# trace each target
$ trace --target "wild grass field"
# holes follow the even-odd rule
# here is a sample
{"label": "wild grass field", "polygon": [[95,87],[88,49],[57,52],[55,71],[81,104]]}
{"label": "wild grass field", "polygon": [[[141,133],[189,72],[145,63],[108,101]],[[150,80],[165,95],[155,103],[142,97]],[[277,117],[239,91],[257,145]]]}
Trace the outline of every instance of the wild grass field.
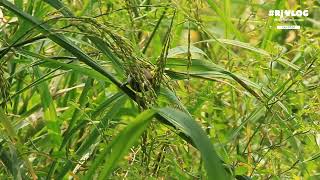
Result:
{"label": "wild grass field", "polygon": [[[314,0],[103,0],[0,0],[0,179],[101,179],[236,179],[240,180],[259,179],[320,179],[320,34],[320,0]],[[270,10],[308,10],[307,16],[291,16],[285,17],[269,16]],[[297,30],[277,29],[278,24],[300,26]]]}

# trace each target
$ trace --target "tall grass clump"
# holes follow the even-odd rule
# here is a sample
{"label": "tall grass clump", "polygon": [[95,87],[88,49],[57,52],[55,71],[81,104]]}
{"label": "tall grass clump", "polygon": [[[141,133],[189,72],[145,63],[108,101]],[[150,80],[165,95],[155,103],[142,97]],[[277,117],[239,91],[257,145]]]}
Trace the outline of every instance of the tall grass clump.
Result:
{"label": "tall grass clump", "polygon": [[[320,10],[318,1],[277,1],[266,0],[259,2],[237,0],[203,1],[176,0],[172,1],[140,0],[81,1],[37,0],[0,0],[0,143],[0,179],[201,179],[317,179],[319,172],[318,162],[320,141],[319,126],[320,79],[319,74],[319,34]],[[309,9],[309,17],[292,17],[288,23],[301,26],[301,30],[279,30],[275,27],[282,22],[275,17],[267,17],[270,9]]]}

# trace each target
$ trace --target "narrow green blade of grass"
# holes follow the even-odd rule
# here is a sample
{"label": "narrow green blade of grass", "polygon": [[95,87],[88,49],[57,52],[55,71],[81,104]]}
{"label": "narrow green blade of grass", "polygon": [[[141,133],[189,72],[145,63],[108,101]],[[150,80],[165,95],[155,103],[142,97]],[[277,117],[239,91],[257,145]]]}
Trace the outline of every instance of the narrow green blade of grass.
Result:
{"label": "narrow green blade of grass", "polygon": [[[43,81],[43,82],[37,85],[37,89],[40,95],[44,113],[44,118],[46,121],[46,125],[48,129],[48,134],[49,138],[48,142],[50,142],[53,146],[61,143],[62,140],[60,134],[60,130],[58,118],[56,113],[56,109],[51,96],[48,86],[47,82]],[[42,77],[41,73],[38,67],[33,67],[35,76],[39,79]]]}
{"label": "narrow green blade of grass", "polygon": [[100,38],[99,37],[89,36],[88,38],[92,41],[95,46],[105,55],[106,55],[111,62],[112,62],[113,66],[119,75],[123,75],[124,74],[122,62],[116,57],[113,54],[107,46],[105,42]]}
{"label": "narrow green blade of grass", "polygon": [[[74,86],[77,82],[78,78],[83,74],[81,74],[75,71],[71,72],[66,76],[67,81],[63,82],[65,83],[63,87],[70,87]],[[68,91],[65,95],[63,99],[60,100],[60,102],[58,102],[58,106],[60,106],[64,107],[68,106],[68,102],[70,101],[74,101],[74,99],[76,96],[76,91],[74,90],[70,91]]]}
{"label": "narrow green blade of grass", "polygon": [[[232,12],[231,0],[224,0],[224,6],[225,16],[230,19],[231,19],[231,13],[232,15],[231,10]],[[229,31],[228,24],[226,24],[225,29],[225,38],[228,38],[230,30]]]}
{"label": "narrow green blade of grass", "polygon": [[190,137],[195,145],[201,153],[207,173],[209,179],[220,179],[218,180],[230,179],[227,173],[223,167],[221,159],[218,156],[212,144],[204,131],[196,122],[192,117],[180,111],[170,108],[160,108],[156,109],[158,113],[175,126],[187,136]]}
{"label": "narrow green blade of grass", "polygon": [[[90,147],[97,144],[96,142],[99,140],[100,136],[100,132],[101,130],[106,128],[106,126],[111,119],[115,117],[120,110],[123,105],[124,105],[127,98],[126,96],[119,96],[119,94],[117,94],[109,98],[108,103],[104,103],[105,106],[109,106],[113,101],[114,103],[110,110],[101,118],[100,119],[100,123],[96,126],[90,134],[80,146],[77,150],[76,153],[77,156],[81,157],[86,153],[89,151]],[[60,169],[57,179],[62,179],[65,175],[71,169],[76,165],[69,161]],[[99,112],[95,111],[97,112],[91,115],[95,118],[96,116]],[[52,178],[50,177],[52,172],[48,175],[47,179],[48,179]],[[95,119],[98,120],[99,120],[99,119]],[[68,136],[67,134],[66,137]]]}
{"label": "narrow green blade of grass", "polygon": [[[112,102],[117,101],[120,97],[120,101],[116,102],[114,107],[119,107],[118,105],[123,103],[124,100],[121,100],[121,97],[124,97],[124,93],[120,92],[114,95],[113,95],[109,98],[108,98],[102,103],[98,106],[92,114],[92,117],[98,117],[102,112],[104,110],[109,107],[112,103]],[[99,136],[99,132],[97,128],[98,128],[100,128],[101,124],[105,124],[109,119],[106,118],[96,127],[87,139],[83,142],[81,146],[77,151],[77,155],[81,156],[88,150],[91,145],[95,143],[95,140],[97,140]],[[77,126],[73,128],[69,131],[65,133],[60,149],[62,149],[71,138],[82,125],[79,125],[82,124],[88,124],[83,122],[85,122],[86,121],[79,120],[81,123],[77,125]],[[55,170],[57,162],[58,161],[54,161],[51,166],[48,174],[46,179],[50,179]],[[71,169],[72,165],[71,162],[67,162],[67,163],[63,169],[64,173],[61,173],[61,177],[65,175],[66,172],[70,169]],[[108,114],[109,116],[107,117],[112,118],[113,114]],[[113,113],[117,113],[114,110]],[[110,109],[113,110],[115,109]]]}
{"label": "narrow green blade of grass", "polygon": [[[196,69],[200,72],[204,72],[208,70],[220,73],[227,76],[232,78],[234,80],[244,88],[251,94],[259,100],[262,101],[262,99],[259,94],[258,94],[249,86],[253,85],[256,87],[261,87],[257,85],[249,80],[244,78],[225,69],[211,62],[203,60],[197,59],[192,59],[191,68],[192,71],[192,68]],[[182,60],[171,58],[168,64],[168,67],[183,66],[187,66],[188,61],[186,59]],[[249,85],[248,83],[249,81]]]}
{"label": "narrow green blade of grass", "polygon": [[[61,73],[49,76],[51,74],[55,71],[54,70],[42,76],[26,86],[20,89],[19,91],[15,92],[15,94],[11,95],[10,98],[13,98],[34,87],[38,85],[55,77],[65,74],[66,73]],[[8,102],[4,101],[0,104],[1,105],[2,105]]]}
{"label": "narrow green blade of grass", "polygon": [[[257,48],[253,46],[248,43],[242,42],[237,40],[227,39],[216,39],[221,43],[222,43],[235,46],[250,50],[257,53],[267,56],[270,56],[270,54],[266,51],[262,49],[258,48]],[[213,39],[211,39],[214,41],[217,41]],[[205,41],[209,41],[211,40],[207,40]]]}
{"label": "narrow green blade of grass", "polygon": [[[93,179],[94,175],[97,171],[99,165],[103,164],[101,171],[102,172],[98,175],[98,179],[102,180],[107,179],[108,176],[116,166],[118,161],[127,153],[130,147],[132,147],[147,127],[153,116],[155,112],[151,110],[147,110],[138,115],[136,119],[132,122],[122,131],[117,135],[114,139],[99,155],[91,166],[84,179],[89,180]],[[103,163],[104,159],[106,161]]]}
{"label": "narrow green blade of grass", "polygon": [[[68,134],[76,123],[77,119],[78,120],[80,116],[81,118],[81,113],[80,109],[84,108],[85,106],[88,102],[88,99],[91,97],[88,97],[88,93],[91,88],[92,88],[93,84],[93,79],[89,78],[86,80],[85,87],[83,89],[79,99],[78,103],[80,107],[75,109],[72,116],[67,129],[65,133],[66,134]],[[63,150],[62,149],[66,143],[65,141],[64,143],[62,143],[59,149],[59,150]]]}
{"label": "narrow green blade of grass", "polygon": [[[27,21],[22,18],[18,18],[19,20],[19,26],[18,30],[17,30],[12,38],[12,43],[16,43],[16,41],[22,40],[24,38],[26,31],[27,31],[31,28],[31,24]],[[15,3],[15,4],[19,9],[23,10],[23,1],[21,0],[16,0]],[[33,7],[32,4],[33,4],[32,1],[28,1],[27,4],[27,10],[28,12],[32,12]]]}
{"label": "narrow green blade of grass", "polygon": [[62,2],[57,0],[44,0],[45,2],[49,4],[53,7],[61,12],[64,16],[68,17],[68,16],[72,17],[73,15],[73,14],[68,8],[64,6]]}
{"label": "narrow green blade of grass", "polygon": [[[107,56],[110,61],[111,59],[111,61],[114,66],[113,66],[118,73],[120,75],[124,74],[123,69],[123,67],[119,59],[113,55],[109,48],[107,46],[105,42],[100,37],[90,36],[86,36],[103,54]],[[45,2],[61,12],[65,17],[75,17],[73,13],[59,1],[57,0],[45,0]],[[78,29],[81,31],[81,28]]]}
{"label": "narrow green blade of grass", "polygon": [[[257,84],[257,83],[250,81],[250,80],[239,75],[231,72],[211,62],[203,60],[197,59],[192,59],[192,64],[190,70],[196,70],[198,71],[195,75],[192,71],[188,73],[190,74],[194,77],[206,79],[205,76],[194,76],[197,74],[206,73],[210,73],[207,71],[211,71],[216,72],[222,74],[221,78],[233,79],[234,80],[244,88],[252,95],[262,102],[264,103],[264,99],[262,99],[262,96],[257,93],[253,88],[254,88],[261,91],[265,94],[269,96],[272,96],[273,92],[269,90],[263,86]],[[187,59],[175,58],[170,58],[168,62],[167,66],[171,68],[178,67],[186,67],[188,62],[188,60]],[[281,101],[277,101],[277,105],[282,108],[287,115],[289,115],[289,112],[287,108]],[[187,72],[185,72],[180,70],[177,72],[183,72],[181,73],[180,74],[180,78],[184,77]],[[302,68],[299,68],[298,72],[302,72]]]}
{"label": "narrow green blade of grass", "polygon": [[63,35],[52,32],[51,28],[48,26],[44,24],[39,20],[31,15],[24,12],[19,9],[14,5],[8,1],[6,0],[0,0],[0,4],[20,17],[21,17],[33,24],[39,30],[43,33],[48,35],[49,38],[56,43],[68,51],[75,56],[81,61],[108,78],[119,88],[123,90],[129,96],[134,99],[135,99],[135,93],[130,89],[126,86],[122,86],[122,83],[117,79],[109,72],[107,71],[100,65],[92,59],[84,52],[78,47],[63,36]]}
{"label": "narrow green blade of grass", "polygon": [[78,63],[73,63],[69,64],[55,60],[49,58],[39,54],[34,53],[29,51],[20,50],[17,52],[22,55],[33,59],[36,58],[40,60],[44,61],[44,63],[39,63],[40,66],[51,68],[56,68],[60,67],[61,70],[72,70],[76,72],[87,76],[95,79],[100,80],[107,81],[108,79],[104,76],[97,72],[84,66],[82,66]]}
{"label": "narrow green blade of grass", "polygon": [[166,15],[167,7],[163,12],[161,16],[157,22],[150,36],[143,49],[142,48],[142,53],[145,54],[146,54],[147,51],[151,42],[154,38],[156,33],[160,26],[161,22],[165,16]]}
{"label": "narrow green blade of grass", "polygon": [[[225,39],[207,39],[209,40],[205,40],[197,43],[208,42],[217,42],[221,43],[238,47],[249,50],[250,51],[257,53],[264,56],[268,58],[270,58],[272,57],[270,53],[269,52],[264,50],[260,48],[258,48],[248,43],[242,42],[237,40]],[[277,58],[274,60],[278,62],[281,64],[289,67],[295,70],[298,70],[300,67],[291,62],[286,60],[282,58]]]}
{"label": "narrow green blade of grass", "polygon": [[3,126],[6,131],[8,136],[15,145],[15,147],[22,158],[31,175],[34,180],[38,178],[37,177],[31,163],[26,155],[22,155],[23,151],[23,146],[20,138],[16,132],[13,125],[11,123],[7,117],[3,109],[0,106],[0,122]]}
{"label": "narrow green blade of grass", "polygon": [[[174,48],[173,48],[168,51],[168,58],[173,57],[177,55],[183,54],[187,54],[188,52],[188,46],[178,46]],[[201,49],[194,46],[190,46],[190,53],[196,53],[206,56],[204,57],[208,57],[206,53],[201,50]]]}
{"label": "narrow green blade of grass", "polygon": [[21,168],[19,167],[21,163],[19,161],[17,156],[16,155],[16,151],[15,151],[12,149],[11,149],[8,151],[7,152],[5,148],[1,143],[0,146],[0,159],[2,163],[6,168],[12,175],[14,179],[22,179],[22,173],[23,173]]}
{"label": "narrow green blade of grass", "polygon": [[207,1],[209,5],[218,15],[221,19],[226,25],[226,26],[230,28],[231,30],[239,40],[243,41],[245,39],[241,33],[236,27],[230,20],[230,18],[226,17],[225,13],[217,6],[216,2],[215,2],[212,0],[207,0]]}
{"label": "narrow green blade of grass", "polygon": [[231,136],[230,137],[229,141],[233,141],[234,140],[239,136],[241,131],[245,126],[246,124],[250,123],[254,124],[264,116],[267,110],[266,109],[263,105],[259,105],[254,111],[253,110],[247,118],[243,119],[241,124],[234,130],[233,131]]}
{"label": "narrow green blade of grass", "polygon": [[190,115],[190,114],[187,109],[174,93],[174,91],[173,93],[170,89],[166,88],[161,88],[160,90],[160,94],[167,98],[170,102],[175,104],[179,106],[183,111],[184,109],[184,112]]}
{"label": "narrow green blade of grass", "polygon": [[[269,18],[266,25],[266,29],[267,29],[261,44],[261,48],[265,49],[265,47],[266,49],[269,42],[272,38],[273,34],[275,30],[274,23],[275,25],[275,16],[273,16]],[[279,0],[276,0],[276,1],[273,8],[271,9],[279,9],[280,7],[280,3],[283,1]]]}

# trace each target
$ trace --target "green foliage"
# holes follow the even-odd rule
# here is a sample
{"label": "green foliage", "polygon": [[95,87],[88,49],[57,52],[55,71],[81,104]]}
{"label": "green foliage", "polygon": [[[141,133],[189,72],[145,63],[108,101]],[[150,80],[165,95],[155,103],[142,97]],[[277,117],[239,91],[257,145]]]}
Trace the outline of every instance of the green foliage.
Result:
{"label": "green foliage", "polygon": [[[319,166],[320,132],[319,124],[320,90],[319,60],[320,54],[319,18],[320,10],[319,1],[287,1],[273,0],[255,1],[233,0],[214,1],[184,0],[169,1],[147,0],[110,0],[106,1],[86,0],[71,0],[67,1],[53,0],[0,0],[0,179],[216,179],[317,179],[320,172]],[[303,18],[291,18],[288,24],[301,26],[301,30],[277,30],[276,25],[283,23],[276,17],[268,17],[269,9],[308,9],[310,16]]]}

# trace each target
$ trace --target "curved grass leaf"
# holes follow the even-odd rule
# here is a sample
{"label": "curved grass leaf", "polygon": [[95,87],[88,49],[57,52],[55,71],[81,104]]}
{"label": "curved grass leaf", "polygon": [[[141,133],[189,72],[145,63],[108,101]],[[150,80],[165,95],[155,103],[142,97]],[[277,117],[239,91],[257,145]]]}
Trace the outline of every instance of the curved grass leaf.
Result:
{"label": "curved grass leaf", "polygon": [[[190,69],[191,71],[195,69],[199,71],[198,74],[202,72],[208,74],[208,70],[212,72],[216,72],[214,74],[218,73],[231,78],[234,80],[244,88],[251,94],[259,100],[262,101],[260,95],[255,92],[250,86],[257,87],[255,88],[263,89],[258,85],[257,85],[249,80],[231,72],[209,61],[206,61],[198,59],[192,59],[191,67]],[[169,58],[167,66],[172,68],[177,67],[186,67],[188,62],[186,59],[176,58]]]}
{"label": "curved grass leaf", "polygon": [[177,105],[183,110],[184,110],[184,112],[190,115],[190,114],[187,109],[174,93],[174,92],[167,88],[161,88],[160,90],[160,94],[164,96],[171,102]]}
{"label": "curved grass leaf", "polygon": [[[97,169],[102,163],[103,167],[98,177],[99,180],[107,179],[108,176],[116,166],[118,161],[127,153],[130,147],[132,147],[137,140],[142,134],[147,127],[152,117],[154,116],[155,112],[151,110],[147,110],[142,113],[122,131],[117,135],[114,139],[99,155],[91,166],[84,179],[89,180],[93,179],[93,176],[97,170]],[[106,161],[103,163],[104,159]]]}
{"label": "curved grass leaf", "polygon": [[[118,73],[120,75],[124,74],[123,71],[123,66],[118,58],[115,56],[113,54],[107,46],[106,44],[107,44],[102,38],[95,36],[86,36],[94,45],[98,49],[105,55],[106,55],[111,62],[112,62],[113,66]],[[64,7],[63,3],[57,0],[45,0],[45,2],[61,12],[65,17],[75,17],[73,13],[65,6]],[[82,29],[78,27],[78,28],[81,32]]]}
{"label": "curved grass leaf", "polygon": [[[173,48],[168,51],[168,58],[176,56],[181,54],[185,54],[188,53],[188,46],[178,46],[174,48]],[[190,53],[197,53],[205,56],[206,58],[207,56],[207,54],[199,48],[198,48],[194,46],[190,46]]]}
{"label": "curved grass leaf", "polygon": [[123,90],[129,96],[134,99],[135,99],[135,94],[131,89],[126,86],[122,86],[122,83],[117,79],[109,72],[105,70],[102,66],[92,59],[84,52],[78,47],[62,35],[60,34],[54,33],[51,28],[47,25],[42,23],[41,21],[34,17],[29,14],[22,11],[10,2],[6,0],[0,0],[0,4],[20,17],[23,18],[28,21],[39,30],[44,34],[47,34],[50,39],[68,51],[80,60],[89,66],[109,79],[119,88]]}
{"label": "curved grass leaf", "polygon": [[72,63],[67,64],[69,63],[60,62],[56,60],[51,59],[42,55],[27,51],[21,50],[20,49],[19,54],[20,54],[27,57],[35,59],[34,58],[44,61],[42,62],[40,62],[39,65],[42,66],[50,68],[58,68],[62,70],[72,70],[79,73],[95,79],[100,80],[107,81],[108,79],[104,76],[97,72],[93,70],[83,66],[80,65],[82,64]]}
{"label": "curved grass leaf", "polygon": [[[270,58],[272,57],[270,53],[260,48],[255,47],[248,43],[242,42],[237,40],[225,39],[209,39],[196,43],[209,42],[217,42],[221,43],[238,47],[249,50],[251,51],[267,57]],[[291,62],[286,60],[282,58],[277,58],[274,60],[280,63],[280,64],[285,65],[295,70],[298,70],[300,67]]]}
{"label": "curved grass leaf", "polygon": [[196,122],[192,117],[180,111],[171,108],[165,107],[167,108],[160,108],[155,110],[167,120],[172,123],[175,127],[181,131],[190,138],[201,153],[202,159],[203,159],[207,174],[209,179],[218,179],[220,180],[229,179],[228,175],[223,167],[221,159],[218,156],[214,148],[209,139],[204,131]]}
{"label": "curved grass leaf", "polygon": [[73,15],[73,14],[68,8],[64,6],[62,2],[58,0],[44,0],[44,1],[52,6],[56,9],[60,11],[64,16],[69,17],[69,16],[72,17]]}
{"label": "curved grass leaf", "polygon": [[[109,121],[116,116],[127,99],[128,98],[121,93],[118,93],[111,97],[105,102],[107,103],[103,103],[104,107],[109,105],[114,102],[114,103],[110,110],[101,118],[99,123],[85,140],[76,151],[76,155],[80,157],[84,156],[90,149],[93,145],[97,145],[96,141],[97,142],[100,138],[101,129],[102,130],[106,128]],[[55,179],[62,179],[65,175],[71,169],[76,165],[71,162],[73,161],[67,161],[67,162],[60,170],[57,178]],[[100,109],[99,111],[95,111],[92,115],[92,117],[96,118],[97,114],[99,114]],[[47,177],[47,179],[48,179],[52,178],[50,177],[53,172],[50,172]],[[99,120],[98,118],[94,120]]]}
{"label": "curved grass leaf", "polygon": [[[268,89],[253,82],[248,79],[241,76],[237,74],[231,72],[209,61],[199,60],[201,59],[192,59],[191,68],[190,67],[191,72],[189,72],[189,74],[193,74],[192,70],[197,70],[198,72],[196,73],[207,73],[208,75],[208,71],[214,72],[213,74],[214,76],[218,75],[216,73],[223,75],[219,77],[230,79],[231,78],[234,80],[244,88],[252,95],[262,102],[264,102],[264,101],[259,94],[255,92],[254,88],[261,91],[266,95],[270,97],[274,97],[273,92],[272,92]],[[182,67],[184,67],[184,71],[187,65],[188,61],[186,59],[176,58],[169,58],[167,66],[173,68],[178,67],[178,69]],[[277,101],[277,103],[276,104],[280,106],[288,115],[290,113],[289,112],[287,108],[281,101]],[[180,78],[184,77],[187,72],[183,72],[179,74]],[[205,76],[192,76],[195,77],[210,80],[210,78],[205,78]],[[301,67],[298,71],[300,72],[302,71]],[[178,73],[180,72],[179,70]]]}

